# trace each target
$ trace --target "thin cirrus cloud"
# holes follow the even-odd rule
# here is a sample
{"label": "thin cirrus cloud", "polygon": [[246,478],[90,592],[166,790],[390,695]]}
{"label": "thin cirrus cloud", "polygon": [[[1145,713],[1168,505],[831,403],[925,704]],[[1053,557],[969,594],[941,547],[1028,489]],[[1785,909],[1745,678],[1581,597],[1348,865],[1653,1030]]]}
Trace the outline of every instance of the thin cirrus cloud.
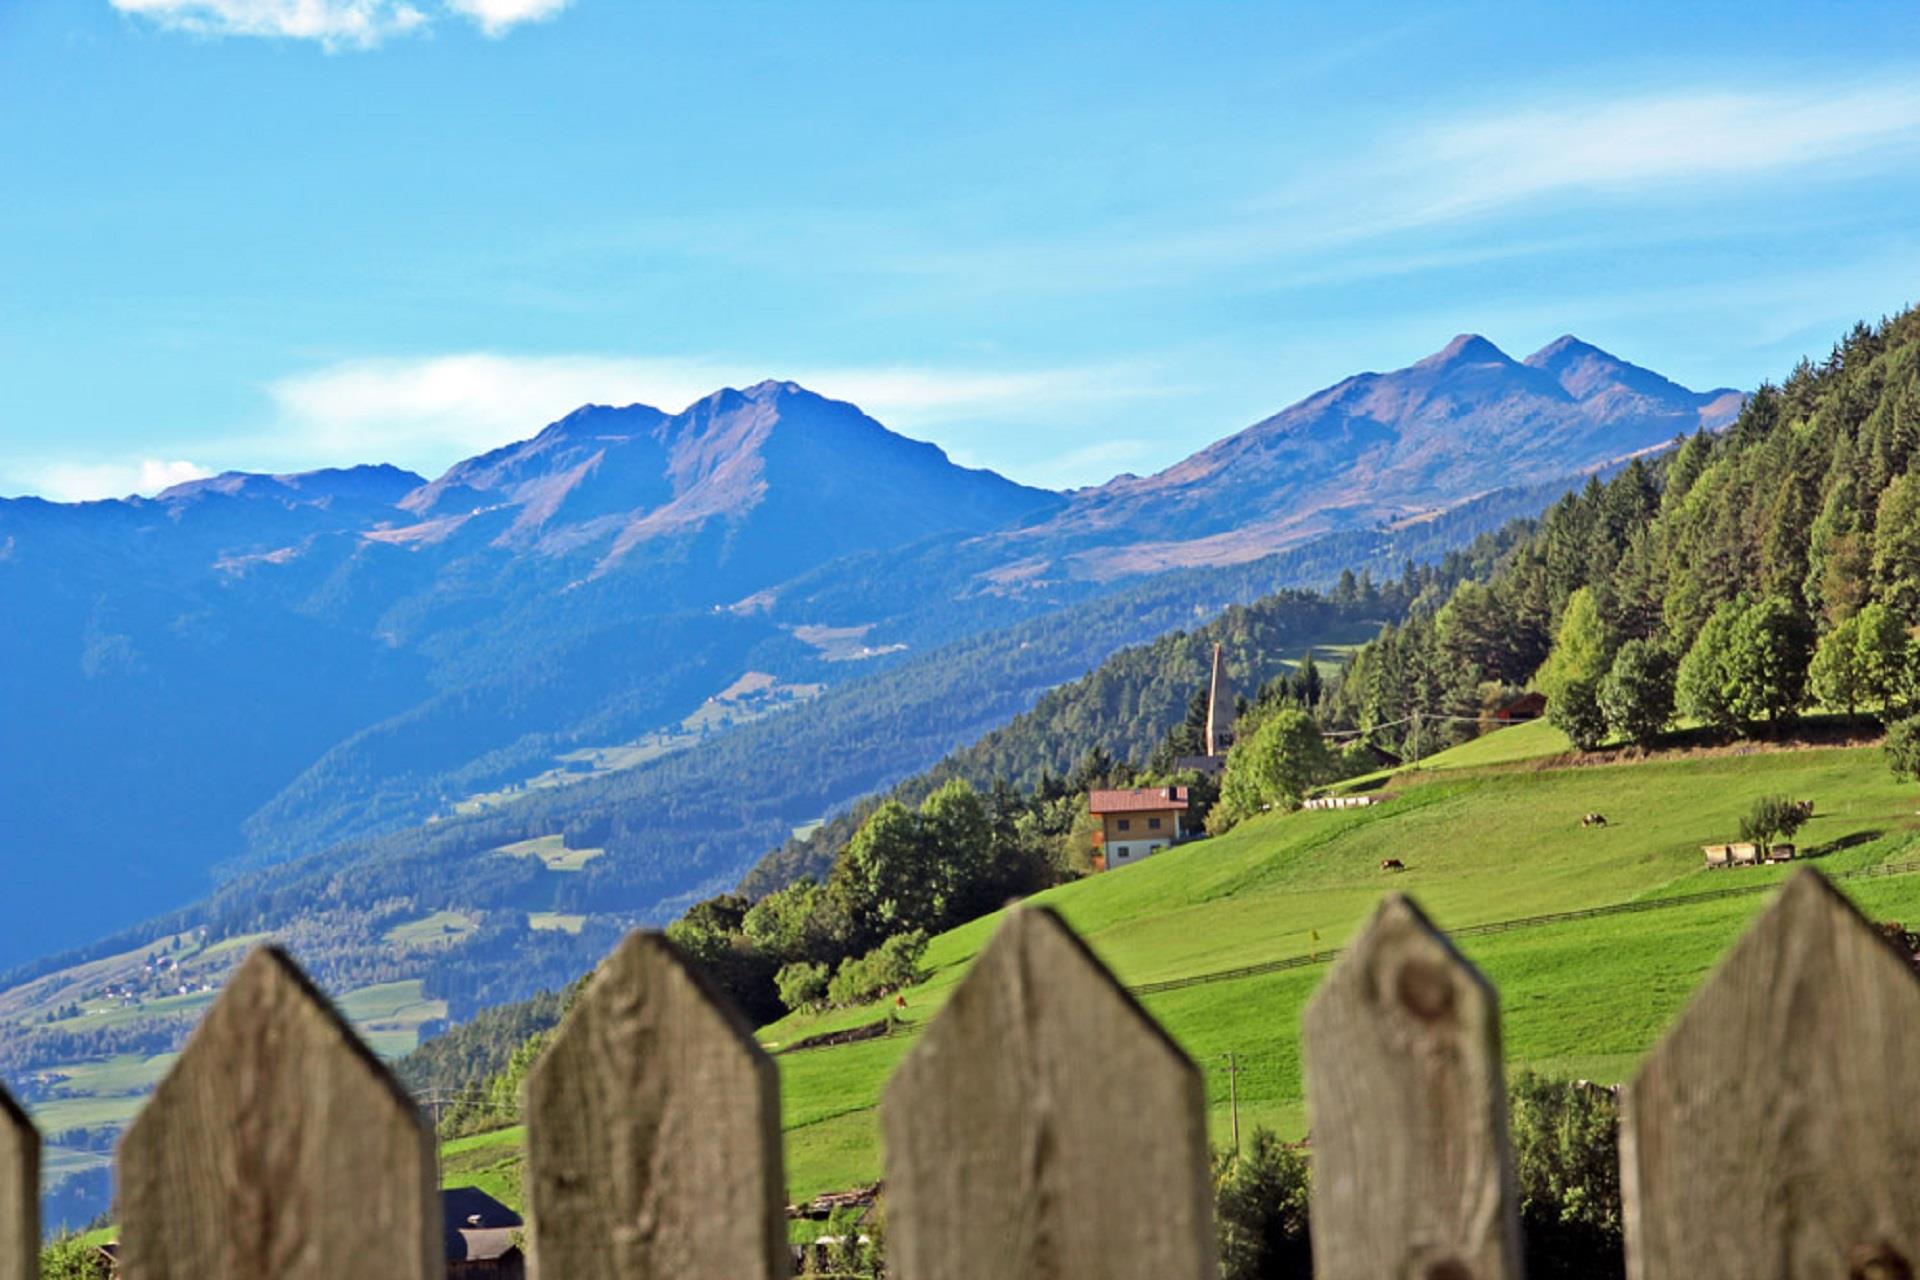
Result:
{"label": "thin cirrus cloud", "polygon": [[[754,262],[774,254],[859,255],[859,264],[909,280],[921,300],[937,287],[946,299],[1005,294],[1097,296],[1130,290],[1181,287],[1222,275],[1297,288],[1411,276],[1492,262],[1650,246],[1701,233],[1701,222],[1616,216],[1622,207],[1722,199],[1737,185],[1792,179],[1799,187],[1903,170],[1920,156],[1920,78],[1883,76],[1854,84],[1826,83],[1772,91],[1673,86],[1579,98],[1532,93],[1520,104],[1429,113],[1422,121],[1345,141],[1336,160],[1294,159],[1298,177],[1250,193],[1241,201],[1159,227],[1088,222],[1068,234],[974,244],[924,241],[911,234],[864,227],[857,240],[837,241],[821,230],[799,246],[781,228],[735,227],[716,238],[713,218],[675,236],[694,251]],[[1764,217],[1776,201],[1740,209]]]}
{"label": "thin cirrus cloud", "polygon": [[[275,381],[267,389],[276,409],[271,449],[284,465],[306,466],[383,460],[432,471],[464,456],[531,435],[540,426],[585,403],[646,403],[674,412],[721,386],[745,387],[766,377],[764,369],[722,360],[570,355],[531,356],[478,352],[417,358],[352,360]],[[1026,370],[950,369],[905,366],[821,367],[790,371],[794,380],[820,394],[852,402],[893,428],[910,432],[936,424],[1013,412],[1024,416],[1152,392],[1153,372],[1135,363],[1124,370],[1093,366]]]}
{"label": "thin cirrus cloud", "polygon": [[1909,159],[1920,149],[1920,88],[1901,80],[1774,91],[1701,90],[1661,91],[1462,116],[1414,129],[1369,151],[1360,161],[1319,176],[1312,185],[1283,192],[1276,204],[1322,207],[1331,187],[1351,198],[1337,238],[1350,239],[1482,215],[1545,198],[1710,192],[1731,181],[1796,170],[1844,176]]}
{"label": "thin cirrus cloud", "polygon": [[413,3],[408,0],[109,0],[115,9],[145,19],[163,29],[203,36],[251,36],[316,41],[328,50],[373,48],[390,38],[424,30],[449,13],[473,23],[487,36],[498,38],[519,24],[551,18],[567,6],[570,0],[441,0],[437,3]]}

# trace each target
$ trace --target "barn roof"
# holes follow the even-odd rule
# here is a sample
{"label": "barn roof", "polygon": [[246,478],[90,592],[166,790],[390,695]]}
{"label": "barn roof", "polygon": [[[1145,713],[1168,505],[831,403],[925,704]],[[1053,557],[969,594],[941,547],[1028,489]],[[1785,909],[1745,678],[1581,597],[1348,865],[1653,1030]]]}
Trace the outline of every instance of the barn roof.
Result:
{"label": "barn roof", "polygon": [[1096,790],[1090,793],[1089,800],[1090,811],[1095,814],[1177,810],[1184,810],[1188,804],[1188,790],[1185,786],[1172,787]]}
{"label": "barn roof", "polygon": [[514,1235],[523,1224],[521,1216],[475,1186],[444,1188],[441,1193],[445,1254],[447,1261],[485,1261],[501,1258],[516,1247]]}

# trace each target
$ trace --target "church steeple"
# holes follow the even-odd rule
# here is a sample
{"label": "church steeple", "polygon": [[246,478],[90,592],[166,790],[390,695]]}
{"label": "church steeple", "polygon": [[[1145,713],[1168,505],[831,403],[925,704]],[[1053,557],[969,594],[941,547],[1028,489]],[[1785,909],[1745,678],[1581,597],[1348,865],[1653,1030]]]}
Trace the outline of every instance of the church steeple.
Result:
{"label": "church steeple", "polygon": [[1225,669],[1222,645],[1216,642],[1213,652],[1205,733],[1207,755],[1216,757],[1225,754],[1233,741],[1233,728],[1235,717],[1235,696]]}

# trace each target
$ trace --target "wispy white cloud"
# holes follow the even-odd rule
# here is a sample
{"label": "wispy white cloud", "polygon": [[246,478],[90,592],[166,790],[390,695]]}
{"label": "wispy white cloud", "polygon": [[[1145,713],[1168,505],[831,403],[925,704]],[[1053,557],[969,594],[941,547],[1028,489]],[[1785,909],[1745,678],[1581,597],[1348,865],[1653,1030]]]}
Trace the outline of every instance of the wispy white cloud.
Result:
{"label": "wispy white cloud", "polygon": [[[1531,88],[1519,105],[1440,111],[1422,122],[1353,139],[1339,159],[1301,158],[1293,175],[1233,206],[1212,205],[1189,220],[1143,228],[1121,223],[1077,225],[1069,237],[975,244],[925,241],[912,233],[866,228],[851,247],[817,231],[807,248],[846,255],[868,270],[888,271],[950,297],[992,293],[1091,293],[1185,286],[1209,275],[1231,273],[1243,284],[1302,286],[1404,277],[1502,260],[1663,240],[1670,230],[1652,206],[1722,199],[1735,188],[1792,176],[1798,183],[1819,183],[1898,171],[1920,159],[1920,75],[1753,91],[1673,86],[1576,98]],[[793,241],[762,229],[743,229],[716,243],[710,221],[685,233],[693,249],[747,260],[792,250]],[[1514,215],[1537,215],[1544,207],[1576,216],[1516,227]],[[1641,211],[1634,218],[1577,216],[1615,213],[1624,203]],[[1728,216],[1753,215],[1756,205],[1744,200]]]}
{"label": "wispy white cloud", "polygon": [[522,23],[549,19],[566,7],[570,0],[440,0],[436,3],[414,3],[409,0],[109,0],[115,9],[143,18],[164,29],[204,36],[253,36],[316,41],[329,50],[372,48],[390,38],[423,30],[448,13],[477,25],[486,36],[498,38]]}
{"label": "wispy white cloud", "polygon": [[31,462],[10,468],[20,490],[58,501],[86,501],[139,494],[150,495],[177,484],[213,475],[209,469],[188,461],[153,458],[136,458],[101,462]]}
{"label": "wispy white cloud", "polygon": [[[277,409],[270,448],[289,465],[306,466],[382,459],[430,468],[529,435],[541,425],[585,403],[648,403],[674,412],[720,386],[746,386],[767,376],[767,367],[713,358],[676,359],[590,355],[525,356],[495,353],[462,353],[412,359],[364,359],[344,362],[273,382],[267,389]],[[1139,394],[1152,387],[1152,370],[1091,367],[1009,370],[900,366],[801,368],[779,372],[821,394],[849,401],[894,428],[906,431],[1014,410],[1043,420],[1049,410]]]}
{"label": "wispy white cloud", "polygon": [[1472,113],[1414,128],[1367,151],[1353,164],[1321,173],[1283,193],[1280,205],[1326,209],[1328,195],[1341,195],[1340,218],[1324,226],[1333,239],[1351,239],[1481,214],[1554,196],[1714,193],[1728,182],[1793,171],[1825,169],[1839,173],[1906,160],[1920,150],[1920,88],[1905,80],[1759,91],[1669,90],[1558,102],[1496,112]]}

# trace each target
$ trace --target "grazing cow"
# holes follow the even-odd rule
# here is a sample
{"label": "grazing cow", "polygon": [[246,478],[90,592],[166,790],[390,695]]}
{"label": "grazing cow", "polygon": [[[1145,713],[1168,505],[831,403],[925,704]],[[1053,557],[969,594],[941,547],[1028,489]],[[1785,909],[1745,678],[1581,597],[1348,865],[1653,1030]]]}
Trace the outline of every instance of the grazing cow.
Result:
{"label": "grazing cow", "polygon": [[1396,858],[1383,859],[1380,865],[1381,872],[1402,871],[1406,869],[1404,862]]}
{"label": "grazing cow", "polygon": [[1607,820],[1603,814],[1595,812],[1584,815],[1581,821],[1582,827],[1607,827]]}
{"label": "grazing cow", "polygon": [[1808,799],[1794,802],[1794,809],[1797,815],[1803,820],[1811,819],[1814,812],[1814,801]]}

